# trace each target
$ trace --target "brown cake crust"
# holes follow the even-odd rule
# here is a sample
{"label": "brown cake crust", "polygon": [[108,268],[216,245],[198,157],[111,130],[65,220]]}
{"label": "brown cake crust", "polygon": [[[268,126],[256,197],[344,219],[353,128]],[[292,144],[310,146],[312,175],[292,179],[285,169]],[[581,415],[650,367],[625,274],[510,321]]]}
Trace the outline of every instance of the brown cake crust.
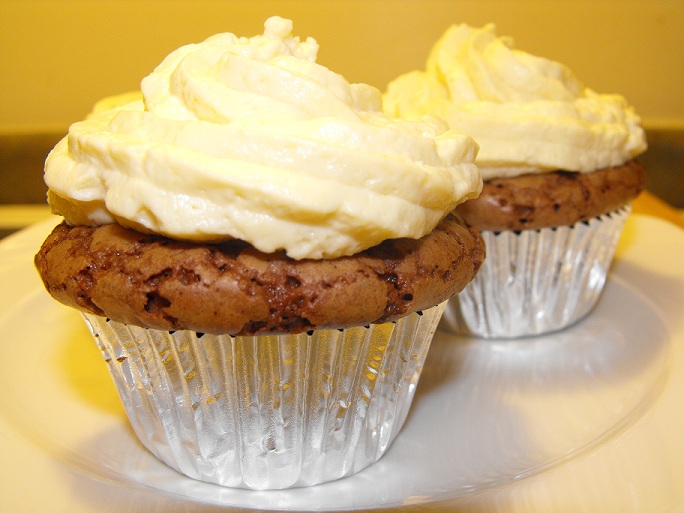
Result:
{"label": "brown cake crust", "polygon": [[263,254],[241,240],[212,245],[181,242],[159,236],[143,234],[116,224],[94,227],[58,225],[45,241],[34,260],[48,292],[56,299],[69,306],[125,323],[165,330],[187,329],[201,332],[240,335],[301,332],[321,328],[340,328],[394,320],[411,312],[430,308],[459,292],[476,274],[484,258],[485,249],[480,234],[450,214],[434,231],[419,240],[403,239],[388,241],[357,255],[329,260],[293,260],[282,254]]}
{"label": "brown cake crust", "polygon": [[576,173],[561,171],[538,174],[531,174],[508,178],[486,180],[481,194],[477,199],[468,201],[458,206],[456,210],[470,225],[480,230],[497,231],[534,229],[570,225],[616,210],[633,200],[645,186],[644,171],[638,162],[632,161],[620,166],[602,169],[589,173]]}

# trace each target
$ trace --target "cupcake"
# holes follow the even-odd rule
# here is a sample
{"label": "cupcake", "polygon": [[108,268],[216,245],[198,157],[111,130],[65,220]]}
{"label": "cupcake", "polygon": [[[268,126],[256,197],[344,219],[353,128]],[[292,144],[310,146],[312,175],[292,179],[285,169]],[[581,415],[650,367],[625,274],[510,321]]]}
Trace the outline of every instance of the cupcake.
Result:
{"label": "cupcake", "polygon": [[535,335],[563,329],[590,313],[601,294],[619,235],[634,199],[644,187],[644,171],[635,158],[646,149],[644,132],[633,109],[618,95],[599,94],[584,86],[564,65],[514,49],[511,38],[498,37],[492,24],[477,29],[464,24],[451,26],[431,49],[425,70],[408,72],[392,81],[384,94],[384,110],[391,116],[415,120],[427,114],[444,118],[452,129],[472,135],[480,146],[476,160],[484,181],[482,195],[455,208],[467,222],[483,232],[488,258],[478,276],[448,304],[442,326],[458,334],[472,334],[488,338],[502,338]]}
{"label": "cupcake", "polygon": [[382,112],[380,91],[364,84],[349,84],[343,77],[316,63],[317,41],[293,37],[291,21],[276,17],[266,20],[264,34],[248,38],[223,33],[172,52],[141,84],[141,94],[130,102],[103,102],[87,119],[71,126],[68,135],[50,152],[45,169],[49,204],[64,220],[46,239],[34,261],[48,292],[59,301],[82,312],[107,364],[134,430],[145,447],[171,467],[192,478],[231,487],[274,489],[313,485],[347,476],[378,460],[391,444],[406,418],[432,337],[447,301],[475,276],[485,255],[481,235],[452,213],[456,205],[479,194],[482,181],[474,161],[477,145],[436,118],[417,122],[390,119]]}

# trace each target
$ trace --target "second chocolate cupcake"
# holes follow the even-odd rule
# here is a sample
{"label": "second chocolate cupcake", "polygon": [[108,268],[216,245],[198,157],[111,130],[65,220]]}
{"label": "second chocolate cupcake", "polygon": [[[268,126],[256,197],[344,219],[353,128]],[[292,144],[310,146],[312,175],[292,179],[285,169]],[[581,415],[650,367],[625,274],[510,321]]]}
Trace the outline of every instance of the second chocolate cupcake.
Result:
{"label": "second chocolate cupcake", "polygon": [[449,303],[442,324],[456,333],[502,338],[541,334],[562,329],[583,318],[592,309],[601,294],[623,224],[630,211],[631,200],[644,188],[643,168],[634,159],[647,148],[639,117],[621,96],[598,94],[584,86],[564,65],[517,50],[509,38],[498,37],[493,24],[477,29],[464,24],[451,26],[432,48],[425,71],[413,71],[391,81],[384,96],[385,111],[394,116],[413,120],[427,114],[443,117],[452,128],[472,135],[481,147],[476,160],[485,182],[480,198],[463,204],[456,210],[485,237],[488,257],[479,276]]}

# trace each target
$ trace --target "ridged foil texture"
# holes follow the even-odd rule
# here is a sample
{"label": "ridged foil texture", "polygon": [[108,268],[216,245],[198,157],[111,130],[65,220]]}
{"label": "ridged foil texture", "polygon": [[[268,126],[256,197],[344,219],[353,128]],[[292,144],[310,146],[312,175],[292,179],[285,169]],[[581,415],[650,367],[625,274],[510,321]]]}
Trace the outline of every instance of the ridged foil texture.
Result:
{"label": "ridged foil texture", "polygon": [[631,204],[619,210],[569,226],[520,231],[482,232],[487,250],[486,259],[478,274],[461,292],[450,300],[439,327],[460,335],[473,335],[485,338],[512,338],[544,334],[560,330],[582,319],[592,310],[601,295],[623,226],[631,210]]}
{"label": "ridged foil texture", "polygon": [[192,478],[231,487],[258,489],[280,489],[312,485],[354,474],[381,458],[405,422],[433,335],[446,302],[423,312],[410,314],[397,322],[344,329],[319,330],[295,335],[236,337],[181,331],[170,332],[127,325],[84,313],[87,323],[104,356],[132,426],[143,445],[167,465]]}

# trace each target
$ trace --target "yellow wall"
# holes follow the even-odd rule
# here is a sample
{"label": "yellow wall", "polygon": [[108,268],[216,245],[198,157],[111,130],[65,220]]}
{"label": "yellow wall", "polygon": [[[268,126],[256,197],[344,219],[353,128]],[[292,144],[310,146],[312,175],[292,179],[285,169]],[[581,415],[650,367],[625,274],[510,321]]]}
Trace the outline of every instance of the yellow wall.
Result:
{"label": "yellow wall", "polygon": [[513,36],[518,48],[561,61],[571,67],[579,78],[598,92],[622,92],[643,117],[646,125],[684,127],[684,1],[680,0],[209,0],[0,0],[0,133],[63,129],[86,114],[94,102],[102,97],[138,88],[139,81],[170,51],[183,44],[198,41],[214,33],[228,31],[247,36],[261,33],[265,17],[276,14],[294,19],[296,35],[315,37],[321,45],[319,62],[346,76],[350,81],[370,83],[382,89],[393,76],[408,70],[422,67],[429,47],[448,25],[463,21],[475,25],[496,22],[499,33]]}

